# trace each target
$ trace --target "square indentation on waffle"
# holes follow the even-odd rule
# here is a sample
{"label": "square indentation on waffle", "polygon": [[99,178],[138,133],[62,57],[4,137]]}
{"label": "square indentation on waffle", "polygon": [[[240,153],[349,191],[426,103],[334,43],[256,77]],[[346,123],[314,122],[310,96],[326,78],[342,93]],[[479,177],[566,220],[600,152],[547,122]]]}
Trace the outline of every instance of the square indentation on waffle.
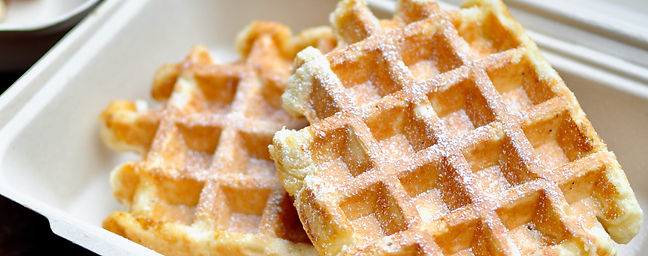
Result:
{"label": "square indentation on waffle", "polygon": [[274,203],[266,207],[275,208],[267,211],[273,211],[278,213],[272,218],[268,218],[268,222],[273,225],[266,225],[275,228],[271,231],[279,237],[291,241],[306,243],[311,242],[305,232],[294,232],[297,230],[303,230],[302,223],[301,223],[297,212],[293,204],[293,199],[282,189],[280,198],[271,199]]}
{"label": "square indentation on waffle", "polygon": [[229,230],[247,233],[254,233],[258,232],[262,217],[262,215],[271,192],[271,190],[267,188],[248,188],[223,184],[218,188],[223,195],[225,200],[222,201],[225,208],[219,214],[229,217],[226,225]]}
{"label": "square indentation on waffle", "polygon": [[521,195],[509,204],[503,206],[496,210],[497,214],[506,228],[509,236],[514,237],[513,241],[520,250],[524,252],[532,252],[541,249],[546,246],[558,245],[571,236],[570,232],[564,222],[564,210],[560,208],[558,202],[550,198],[547,191],[540,190],[529,192]]}
{"label": "square indentation on waffle", "polygon": [[331,63],[331,69],[338,77],[345,88],[345,92],[354,100],[357,106],[361,106],[379,99],[403,88],[399,80],[393,79],[390,65],[387,60],[388,56],[384,56],[383,50],[379,48],[370,48],[364,49],[352,48],[347,51],[341,53],[348,57],[344,61]]}
{"label": "square indentation on waffle", "polygon": [[480,138],[471,145],[463,150],[463,154],[476,178],[475,183],[487,194],[495,196],[513,187],[537,178],[537,175],[530,171],[515,144],[522,144],[514,141],[520,138],[511,138],[505,135],[498,138]]}
{"label": "square indentation on waffle", "polygon": [[448,131],[451,136],[458,136],[475,129],[488,124],[495,120],[493,111],[492,111],[482,93],[473,80],[467,79],[455,84],[453,84],[434,92],[429,95],[431,104],[440,119],[444,121]]}
{"label": "square indentation on waffle", "polygon": [[579,127],[566,110],[565,111],[522,127],[526,136],[533,146],[536,157],[544,164],[546,168],[553,169],[586,156],[594,149],[593,143],[597,140],[588,137]]}
{"label": "square indentation on waffle", "polygon": [[[206,125],[192,124],[188,125],[181,122],[176,123],[178,133],[171,132],[167,136],[166,141],[160,142],[167,145],[159,145],[166,150],[159,152],[161,158],[168,159],[177,159],[177,162],[169,161],[168,162],[177,164],[178,167],[185,166],[189,168],[193,167],[197,170],[199,169],[203,170],[207,168],[212,164],[213,156],[218,145],[222,129],[219,127],[211,125]],[[176,143],[181,140],[184,143]],[[174,137],[175,134],[179,138]]]}
{"label": "square indentation on waffle", "polygon": [[491,255],[497,241],[496,235],[486,221],[473,214],[468,210],[458,213],[463,214],[464,218],[456,223],[450,223],[445,231],[435,236],[435,241],[441,249],[442,255]]}
{"label": "square indentation on waffle", "polygon": [[[569,214],[581,221],[582,227],[589,233],[610,244],[614,243],[606,235],[606,229],[598,219],[606,219],[612,216],[618,216],[628,209],[616,202],[615,195],[619,193],[618,188],[614,186],[614,182],[618,182],[618,166],[611,158],[608,152],[587,155],[589,156],[568,165],[581,166],[574,171],[566,167],[559,170],[566,177],[559,181],[559,186],[564,196],[569,208]],[[628,228],[624,226],[620,229]]]}
{"label": "square indentation on waffle", "polygon": [[436,144],[436,139],[433,135],[432,128],[427,125],[423,117],[415,111],[416,105],[408,102],[398,101],[388,101],[383,104],[376,105],[375,108],[381,110],[365,118],[365,122],[385,155],[393,159],[397,159],[408,156]]}
{"label": "square indentation on waffle", "polygon": [[323,83],[319,80],[314,80],[312,86],[312,90],[310,93],[309,98],[318,99],[317,101],[311,101],[312,106],[314,111],[315,117],[321,120],[331,116],[338,112],[342,109],[336,101],[331,93],[334,89],[330,88],[338,85],[334,85]]}
{"label": "square indentation on waffle", "polygon": [[334,173],[345,180],[351,177],[355,177],[373,168],[373,164],[366,150],[367,146],[356,133],[356,129],[349,125],[327,131],[325,135],[317,139],[314,144],[313,151],[314,157],[318,163],[321,163],[319,168],[333,170],[328,173]]}
{"label": "square indentation on waffle", "polygon": [[551,90],[550,80],[546,79],[540,79],[533,64],[529,61],[527,56],[513,60],[510,59],[497,66],[488,67],[486,71],[491,81],[495,88],[500,94],[505,103],[512,112],[518,112],[525,111],[554,97],[555,95]]}
{"label": "square indentation on waffle", "polygon": [[234,147],[242,152],[235,155],[240,159],[234,159],[232,156],[232,162],[241,161],[241,164],[233,165],[243,167],[243,170],[238,170],[248,175],[257,175],[269,177],[273,177],[277,174],[274,169],[274,164],[270,159],[268,152],[262,147],[257,146],[260,145],[265,145],[270,143],[272,138],[270,134],[253,133],[249,132],[241,131],[238,134],[239,141],[237,140],[238,145]]}
{"label": "square indentation on waffle", "polygon": [[583,170],[577,173],[571,173],[570,177],[561,182],[560,187],[565,196],[566,201],[571,205],[574,204],[582,204],[584,207],[592,204],[591,200],[599,200],[605,197],[606,178],[605,176],[609,166],[603,165],[599,165],[592,168]]}
{"label": "square indentation on waffle", "polygon": [[457,171],[444,160],[437,159],[418,167],[399,173],[399,180],[405,190],[410,198],[412,203],[417,210],[423,223],[429,223],[436,219],[446,215],[455,210],[471,203],[471,199],[465,190],[465,186],[459,183]]}
{"label": "square indentation on waffle", "polygon": [[498,16],[494,14],[491,10],[480,12],[472,8],[461,9],[459,14],[460,18],[452,20],[459,34],[469,45],[474,53],[480,56],[484,56],[505,51],[514,48],[518,47],[521,43],[510,27],[504,25]]}
{"label": "square indentation on waffle", "polygon": [[382,182],[373,184],[354,195],[343,200],[339,205],[343,210],[346,217],[352,224],[353,228],[356,232],[371,235],[373,239],[391,235],[397,232],[407,229],[408,225],[401,208],[388,188]]}
{"label": "square indentation on waffle", "polygon": [[[204,65],[198,64],[191,73],[195,84],[203,95],[200,95],[205,98],[197,102],[205,106],[200,106],[199,110],[202,109],[214,112],[227,112],[231,107],[236,92],[240,82],[241,72],[240,70],[230,70],[220,67],[214,67],[214,65]],[[181,77],[178,84],[175,86],[189,86],[193,81],[187,81]]]}
{"label": "square indentation on waffle", "polygon": [[[252,77],[243,81],[249,84],[249,92],[246,93],[246,97],[250,97],[245,101],[253,102],[256,104],[246,104],[244,112],[245,116],[255,119],[259,119],[277,123],[290,124],[295,123],[293,118],[287,112],[282,111],[281,100],[281,95],[284,89],[280,87],[281,86],[268,78],[264,83],[259,83],[258,78]],[[284,82],[288,78],[280,76],[275,79],[283,79]]]}
{"label": "square indentation on waffle", "polygon": [[462,60],[455,51],[455,46],[451,39],[447,37],[447,33],[442,26],[438,26],[438,21],[434,20],[430,20],[426,22],[414,24],[412,29],[407,30],[402,38],[397,42],[403,62],[409,69],[414,78],[419,81],[430,79],[439,74],[453,69],[462,65]]}
{"label": "square indentation on waffle", "polygon": [[[150,206],[154,215],[150,218],[188,225],[194,222],[194,217],[200,198],[201,192],[204,186],[204,182],[189,178],[177,179],[172,179],[165,177],[154,177],[160,183],[159,187],[154,188],[149,191],[142,193],[152,197],[154,196],[158,198],[157,202]],[[147,196],[139,196],[140,200],[146,200]],[[139,202],[134,203],[139,205]]]}

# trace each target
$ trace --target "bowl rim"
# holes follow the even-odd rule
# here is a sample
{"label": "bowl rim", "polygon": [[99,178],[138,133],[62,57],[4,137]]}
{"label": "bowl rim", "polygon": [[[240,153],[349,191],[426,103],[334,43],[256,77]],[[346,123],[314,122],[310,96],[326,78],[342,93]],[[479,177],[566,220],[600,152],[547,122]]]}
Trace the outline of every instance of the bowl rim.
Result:
{"label": "bowl rim", "polygon": [[43,30],[53,27],[63,23],[79,14],[80,14],[87,10],[99,2],[101,0],[86,0],[81,4],[69,11],[59,14],[55,16],[51,19],[39,23],[26,25],[14,24],[9,25],[0,23],[0,32],[27,32]]}

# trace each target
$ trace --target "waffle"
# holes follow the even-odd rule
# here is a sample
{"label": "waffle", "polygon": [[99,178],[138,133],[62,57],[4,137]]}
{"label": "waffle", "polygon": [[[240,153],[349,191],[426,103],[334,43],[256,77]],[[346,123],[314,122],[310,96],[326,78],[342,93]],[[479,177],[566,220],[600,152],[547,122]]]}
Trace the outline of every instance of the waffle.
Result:
{"label": "waffle", "polygon": [[387,20],[378,20],[361,0],[341,1],[330,19],[341,46],[324,55],[312,47],[301,51],[295,61],[296,69],[283,96],[284,107],[293,114],[305,116],[311,125],[298,131],[284,129],[275,134],[270,150],[285,188],[291,195],[305,229],[320,254],[329,255],[345,254],[394,255],[422,254],[443,255],[585,255],[616,254],[615,242],[626,243],[639,231],[643,214],[620,165],[597,134],[572,93],[540,53],[536,46],[500,0],[478,0],[465,2],[460,10],[441,10],[435,2],[421,0],[399,0],[394,18]]}
{"label": "waffle", "polygon": [[275,131],[284,126],[298,129],[306,124],[305,120],[292,117],[281,108],[280,97],[290,73],[291,62],[296,52],[308,45],[316,46],[323,50],[335,45],[335,38],[329,28],[312,28],[293,38],[289,29],[281,25],[267,22],[258,22],[251,25],[239,35],[237,47],[244,59],[233,63],[214,64],[205,47],[194,47],[184,62],[162,66],[155,74],[152,93],[154,99],[164,102],[164,108],[150,110],[141,102],[113,101],[101,115],[101,134],[106,144],[120,151],[134,151],[142,154],[142,160],[123,164],[111,172],[111,186],[115,197],[128,207],[128,212],[116,211],[109,215],[103,223],[104,228],[166,255],[312,255],[316,253],[301,225],[291,200],[281,185],[267,150]]}

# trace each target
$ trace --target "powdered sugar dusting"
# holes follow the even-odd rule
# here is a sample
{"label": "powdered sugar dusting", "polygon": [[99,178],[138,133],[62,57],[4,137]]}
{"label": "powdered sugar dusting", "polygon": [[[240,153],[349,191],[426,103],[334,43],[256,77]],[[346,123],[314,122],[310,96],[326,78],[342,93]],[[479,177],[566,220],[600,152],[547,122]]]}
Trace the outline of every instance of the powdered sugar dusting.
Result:
{"label": "powdered sugar dusting", "polygon": [[[195,47],[184,62],[165,66],[156,75],[153,94],[156,99],[167,100],[163,110],[152,112],[139,103],[133,104],[138,116],[125,129],[138,136],[124,136],[120,138],[142,140],[128,143],[139,143],[146,148],[143,160],[130,164],[116,171],[113,180],[116,189],[130,193],[115,193],[122,200],[131,205],[132,212],[111,215],[111,221],[121,233],[134,236],[129,238],[144,243],[154,237],[178,241],[162,247],[176,249],[180,247],[188,253],[203,254],[221,253],[215,245],[238,251],[260,250],[264,253],[293,254],[315,254],[314,248],[310,245],[293,206],[278,177],[267,147],[271,143],[274,132],[285,126],[295,129],[304,126],[305,120],[289,116],[280,106],[279,93],[285,88],[293,52],[300,51],[301,43],[291,37],[288,28],[274,23],[261,22],[250,25],[240,37],[240,45],[245,44],[245,60],[221,64],[214,64],[204,47]],[[329,33],[319,33],[311,36],[313,40],[334,40]],[[153,136],[149,145],[142,134]],[[120,111],[131,106],[126,104]]]}
{"label": "powdered sugar dusting", "polygon": [[[311,125],[318,138],[313,147],[326,157],[314,161],[315,171],[304,179],[316,195],[317,204],[328,206],[320,214],[344,223],[338,232],[354,236],[351,240],[340,239],[341,245],[329,241],[337,239],[334,233],[319,234],[314,230],[314,238],[328,241],[320,250],[333,254],[341,252],[408,253],[424,251],[428,253],[478,253],[493,249],[505,255],[521,255],[556,249],[555,244],[570,244],[569,238],[554,240],[546,229],[563,228],[572,236],[587,242],[589,236],[569,219],[563,208],[572,207],[561,190],[568,177],[545,169],[546,161],[542,161],[542,147],[558,141],[556,132],[529,131],[529,125],[542,124],[551,114],[564,115],[550,108],[558,101],[552,98],[565,90],[552,74],[539,70],[548,66],[536,56],[535,49],[502,5],[477,1],[472,7],[460,11],[435,13],[434,17],[404,24],[398,20],[410,13],[398,13],[393,21],[382,22],[384,29],[368,29],[376,26],[360,1],[348,0],[339,5],[331,20],[347,43],[325,57],[332,68],[320,80],[337,105],[333,113]],[[592,139],[586,137],[574,143],[562,141],[558,147],[566,158],[560,164],[574,166],[586,154],[581,152]],[[445,241],[462,233],[475,232],[477,239]],[[313,106],[323,98],[311,96]],[[513,70],[502,74],[497,68]],[[296,197],[307,205],[309,199]],[[426,241],[425,236],[432,236],[434,241]]]}

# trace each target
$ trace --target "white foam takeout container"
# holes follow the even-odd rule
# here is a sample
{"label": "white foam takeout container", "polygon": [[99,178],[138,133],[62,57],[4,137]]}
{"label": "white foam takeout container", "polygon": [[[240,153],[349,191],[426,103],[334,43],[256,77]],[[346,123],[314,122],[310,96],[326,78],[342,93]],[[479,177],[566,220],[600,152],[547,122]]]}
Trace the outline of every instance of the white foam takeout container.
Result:
{"label": "white foam takeout container", "polygon": [[[198,1],[144,0],[140,1],[108,0],[69,34],[18,81],[0,97],[0,194],[24,205],[48,218],[53,232],[100,254],[150,254],[154,252],[101,228],[101,221],[112,211],[123,208],[112,196],[108,181],[110,169],[126,161],[138,158],[134,155],[124,155],[111,151],[100,141],[98,115],[112,99],[143,99],[153,102],[149,94],[152,75],[159,65],[180,61],[194,44],[206,44],[219,62],[235,59],[233,44],[236,32],[253,20],[274,20],[289,25],[296,31],[309,26],[328,23],[328,14],[334,9],[335,1],[302,1],[298,0],[268,1]],[[553,33],[536,33],[549,18],[543,20],[542,14],[534,13],[537,8],[517,0],[511,4],[512,14],[530,28],[529,32],[575,94],[598,132],[618,157],[642,207],[648,209],[648,187],[642,185],[648,181],[648,70],[642,62],[616,53],[637,52],[633,56],[646,56],[648,51],[639,44],[629,45],[613,40],[618,50],[606,48],[607,36],[590,30],[587,42],[579,43],[577,38],[562,39],[555,36],[582,29],[569,25],[545,30]],[[648,251],[648,227],[643,227],[638,235],[627,245],[618,246],[619,255],[639,255]],[[369,1],[376,11],[385,15],[395,6],[392,1]]]}

